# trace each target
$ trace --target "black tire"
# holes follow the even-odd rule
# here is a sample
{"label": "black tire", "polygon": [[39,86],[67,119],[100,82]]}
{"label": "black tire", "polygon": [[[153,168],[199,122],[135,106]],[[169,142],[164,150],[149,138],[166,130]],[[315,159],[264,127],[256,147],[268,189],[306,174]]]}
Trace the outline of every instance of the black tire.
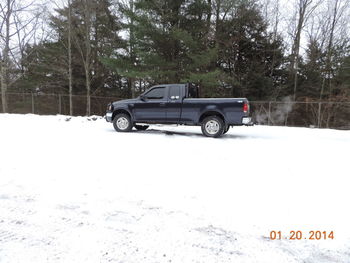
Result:
{"label": "black tire", "polygon": [[135,128],[140,131],[144,131],[148,129],[150,127],[147,125],[134,125]]}
{"label": "black tire", "polygon": [[[130,116],[127,114],[122,113],[117,115],[116,115],[114,119],[113,120],[113,125],[114,129],[118,132],[127,132],[131,131],[131,130],[133,126]],[[118,122],[119,120],[119,124]]]}
{"label": "black tire", "polygon": [[230,127],[230,126],[227,125],[224,130],[223,133],[224,134],[225,134],[229,131]]}
{"label": "black tire", "polygon": [[[217,116],[207,116],[203,121],[201,125],[202,134],[208,137],[213,137],[215,138],[219,137],[223,134],[225,127],[224,121],[221,118]],[[213,127],[209,127],[211,123]]]}

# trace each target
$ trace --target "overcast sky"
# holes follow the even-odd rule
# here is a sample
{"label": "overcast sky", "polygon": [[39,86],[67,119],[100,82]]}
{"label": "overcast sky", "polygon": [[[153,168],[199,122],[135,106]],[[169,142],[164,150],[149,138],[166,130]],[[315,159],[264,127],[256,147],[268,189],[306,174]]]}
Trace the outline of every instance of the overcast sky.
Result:
{"label": "overcast sky", "polygon": [[[273,25],[274,21],[276,12],[275,8],[275,4],[279,1],[280,5],[279,14],[280,14],[279,25],[278,29],[279,33],[283,35],[284,40],[286,44],[286,53],[290,52],[291,40],[289,32],[290,32],[293,19],[295,13],[294,8],[295,3],[300,0],[259,0],[262,3],[269,3],[269,6],[267,18]],[[44,20],[46,24],[50,15],[53,14],[55,8],[62,7],[67,4],[67,0],[17,0],[20,5],[25,5],[32,4],[29,9],[31,13],[34,12],[38,12],[42,14],[43,21]],[[307,23],[304,29],[302,36],[301,50],[301,54],[303,54],[308,42],[307,32],[308,32],[313,22],[317,26],[317,19],[314,20],[310,19]],[[331,2],[335,0],[323,0],[321,6],[314,12],[320,13],[318,19],[322,18],[327,16],[327,6],[326,8],[328,2],[333,3]],[[37,31],[37,37],[41,35],[46,31],[49,30],[47,25],[44,27]],[[342,33],[349,36],[350,32],[350,27],[348,22],[347,31]],[[41,10],[40,6],[43,6],[45,3],[47,7],[47,12]],[[348,10],[348,15],[344,14],[344,19],[350,17],[349,8]],[[15,46],[17,39],[13,38],[12,43]],[[0,0],[0,4],[4,5],[5,0]],[[350,2],[350,0],[339,0],[345,2]],[[262,10],[263,15],[266,16],[265,10]],[[314,3],[322,0],[313,0]],[[118,0],[112,0],[115,4]],[[23,16],[28,16],[29,12],[27,14],[23,14]],[[271,25],[271,31],[273,26]],[[341,34],[338,31],[337,34]]]}

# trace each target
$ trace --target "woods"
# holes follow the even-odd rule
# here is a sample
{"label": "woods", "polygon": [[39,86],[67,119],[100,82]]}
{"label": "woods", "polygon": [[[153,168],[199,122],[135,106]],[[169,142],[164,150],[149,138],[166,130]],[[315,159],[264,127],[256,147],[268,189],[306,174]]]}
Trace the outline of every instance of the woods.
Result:
{"label": "woods", "polygon": [[276,1],[266,0],[109,0],[68,0],[45,3],[38,0],[24,4],[18,0],[0,0],[1,103],[3,112],[7,112],[7,94],[11,92],[22,93],[63,94],[69,96],[70,115],[74,114],[73,95],[86,95],[86,115],[90,115],[91,96],[110,96],[122,98],[135,97],[153,84],[191,82],[199,85],[202,97],[246,97],[253,100],[281,101],[288,97],[293,101],[350,101],[350,3],[345,0],[329,0],[325,1],[311,0]]}

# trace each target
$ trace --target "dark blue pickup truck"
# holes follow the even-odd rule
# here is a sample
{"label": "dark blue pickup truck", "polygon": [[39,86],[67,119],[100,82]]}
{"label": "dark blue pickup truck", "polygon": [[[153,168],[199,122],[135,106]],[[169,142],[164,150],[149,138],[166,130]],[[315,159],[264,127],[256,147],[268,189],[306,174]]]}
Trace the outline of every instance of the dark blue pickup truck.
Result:
{"label": "dark blue pickup truck", "polygon": [[118,101],[108,104],[106,116],[106,120],[113,123],[115,130],[119,132],[128,132],[134,127],[138,130],[147,130],[149,124],[163,124],[194,125],[201,126],[203,135],[210,137],[218,137],[227,132],[230,126],[251,125],[251,117],[249,117],[249,101],[245,98],[198,98],[198,87],[191,84],[167,84],[154,86],[149,89],[137,98]]}

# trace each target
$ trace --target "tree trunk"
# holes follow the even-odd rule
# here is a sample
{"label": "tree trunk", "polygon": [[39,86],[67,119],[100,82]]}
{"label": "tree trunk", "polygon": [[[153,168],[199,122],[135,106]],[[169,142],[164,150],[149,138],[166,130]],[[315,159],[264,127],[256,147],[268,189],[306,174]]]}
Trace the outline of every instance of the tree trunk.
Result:
{"label": "tree trunk", "polygon": [[85,31],[86,29],[85,36],[85,46],[86,50],[85,63],[85,68],[86,88],[87,103],[86,108],[86,115],[89,116],[91,115],[91,97],[90,99],[91,91],[91,87],[90,70],[91,64],[90,66],[91,48],[91,41],[90,37],[91,29],[91,14],[90,1],[92,0],[85,0],[85,20],[86,26]]}
{"label": "tree trunk", "polygon": [[69,110],[71,117],[73,114],[73,108],[72,89],[72,55],[71,50],[72,52],[71,42],[72,38],[71,21],[71,0],[68,0],[68,69],[69,91]]}
{"label": "tree trunk", "polygon": [[1,64],[1,91],[2,109],[3,113],[7,113],[8,109],[7,104],[6,94],[9,84],[9,78],[8,74],[9,66],[9,55],[10,49],[9,45],[10,41],[10,18],[12,11],[12,9],[11,0],[7,0],[7,10],[5,14],[4,21],[5,19],[5,45],[3,51],[3,56]]}
{"label": "tree trunk", "polygon": [[6,67],[4,62],[2,59],[1,64],[1,92],[2,108],[2,112],[5,113],[7,112],[7,102],[6,98],[7,84],[5,79],[6,73],[7,71],[5,67]]}
{"label": "tree trunk", "polygon": [[207,1],[209,8],[207,15],[207,30],[206,34],[209,34],[211,27],[211,22],[212,12],[213,14],[212,9],[212,0],[207,0]]}
{"label": "tree trunk", "polygon": [[[335,2],[332,17],[332,23],[330,31],[330,35],[327,50],[326,69],[325,79],[327,76],[329,80],[329,96],[333,95],[332,94],[331,76],[332,70],[332,57],[333,41],[335,28],[337,21],[338,12],[338,8],[339,0],[334,0]],[[328,126],[328,121],[327,124]]]}
{"label": "tree trunk", "polygon": [[221,0],[219,0],[215,3],[217,4],[216,7],[216,12],[215,16],[216,14],[215,21],[215,40],[217,44],[218,41],[218,34],[219,30],[220,16],[221,4]]}
{"label": "tree trunk", "polygon": [[[279,0],[276,0],[275,7],[275,19],[274,23],[273,38],[273,42],[276,42],[277,40],[278,29],[279,21]],[[272,77],[274,73],[274,68],[276,57],[276,51],[274,48],[273,53],[273,55],[271,64],[271,68],[270,77]]]}
{"label": "tree trunk", "polygon": [[293,62],[293,66],[292,64],[293,70],[293,81],[294,79],[293,86],[293,99],[295,102],[296,98],[297,87],[298,77],[298,61],[300,49],[301,34],[304,23],[305,8],[307,8],[303,5],[303,1],[301,0],[300,2],[299,11],[298,26],[297,24],[296,35],[294,40],[293,49],[293,58],[292,56]]}
{"label": "tree trunk", "polygon": [[323,97],[324,91],[325,82],[325,78],[323,78],[321,87],[319,100],[321,101]]}
{"label": "tree trunk", "polygon": [[86,111],[86,115],[89,116],[91,115],[91,98],[90,96],[91,92],[91,88],[90,75],[89,68],[86,67],[85,69],[86,79],[86,87],[87,91],[86,96],[87,96],[87,100],[86,107],[87,105]]}
{"label": "tree trunk", "polygon": [[[134,32],[134,19],[132,15],[130,19],[130,23],[129,34],[130,34],[129,39],[129,52],[131,60],[133,64],[136,62],[134,48],[135,39]],[[129,78],[130,89],[131,97],[134,98],[135,96],[135,79],[133,78]],[[134,0],[130,0],[129,5],[130,5],[130,9],[133,15],[134,15]]]}
{"label": "tree trunk", "polygon": [[306,21],[313,11],[316,6],[315,7],[310,9],[309,7],[311,4],[313,0],[299,0],[298,7],[297,6],[298,16],[298,20],[294,38],[293,42],[292,55],[292,61],[291,65],[293,77],[293,99],[295,102],[296,98],[298,79],[298,69],[299,65],[298,60],[300,52],[300,48],[301,34],[304,27]]}

